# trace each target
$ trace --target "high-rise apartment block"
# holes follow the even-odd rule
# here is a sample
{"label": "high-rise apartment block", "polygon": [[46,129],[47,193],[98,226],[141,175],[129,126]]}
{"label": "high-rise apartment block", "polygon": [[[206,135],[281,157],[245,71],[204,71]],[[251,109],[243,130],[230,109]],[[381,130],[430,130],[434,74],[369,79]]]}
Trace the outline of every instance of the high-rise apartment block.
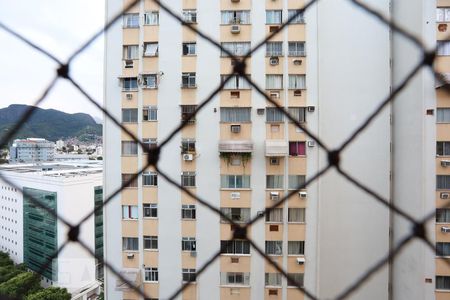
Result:
{"label": "high-rise apartment block", "polygon": [[[233,239],[234,227],[164,178],[153,166],[147,167],[149,150],[162,144],[157,167],[164,174],[238,223],[246,223],[324,169],[328,163],[326,154],[316,142],[282,113],[242,76],[232,74],[235,63],[227,52],[241,58],[290,18],[292,23],[251,54],[246,63],[245,72],[271,100],[284,108],[291,117],[311,130],[330,150],[338,148],[391,92],[418,58],[420,53],[378,20],[348,1],[322,0],[300,13],[306,0],[174,0],[161,2],[181,18],[217,42],[221,49],[182,24],[153,0],[143,0],[128,10],[120,23],[115,24],[106,32],[105,65],[105,103],[108,110],[130,132],[145,144],[144,149],[107,117],[104,125],[105,195],[109,196],[125,185],[105,207],[105,259],[151,299],[168,299],[183,283],[192,282],[176,299],[307,299],[296,286],[301,286],[321,298],[334,298],[394,248],[410,228],[409,224],[332,169],[249,227],[248,237],[294,280],[289,281],[244,239]],[[372,122],[340,155],[340,167],[389,201],[417,216],[433,210],[434,176],[432,154],[434,120],[423,113],[433,105],[434,92],[430,75],[421,71],[414,82],[398,96],[394,105],[387,105]],[[413,251],[406,251],[397,259],[414,270],[406,270],[391,261],[354,294],[355,299],[412,299],[419,293],[424,300],[434,298],[435,286],[428,281],[434,279],[433,254],[423,243],[414,240]],[[414,3],[368,0],[368,4],[434,45],[433,28],[416,20],[434,20],[434,7],[423,1]],[[110,271],[105,272],[105,294],[108,299],[143,299]],[[129,4],[130,0],[107,0],[107,19],[111,18]],[[222,82],[224,87],[193,118],[189,117]],[[195,273],[219,251],[220,255],[200,276]],[[188,119],[186,126],[171,136],[179,124]],[[410,93],[418,100],[411,105]],[[414,123],[405,116],[415,116]]]}
{"label": "high-rise apartment block", "polygon": [[14,163],[17,162],[22,162],[27,163],[38,162],[53,161],[55,156],[55,143],[44,139],[38,138],[29,138],[25,139],[16,139],[10,148],[10,161]]}

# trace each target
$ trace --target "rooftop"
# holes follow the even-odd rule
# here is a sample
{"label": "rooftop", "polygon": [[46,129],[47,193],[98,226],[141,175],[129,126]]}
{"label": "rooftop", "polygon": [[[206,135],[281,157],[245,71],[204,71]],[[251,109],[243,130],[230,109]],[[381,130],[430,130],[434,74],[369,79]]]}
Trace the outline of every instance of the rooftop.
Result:
{"label": "rooftop", "polygon": [[53,177],[71,177],[92,174],[103,173],[103,162],[96,160],[78,160],[76,161],[52,162],[33,163],[15,164],[8,164],[0,165],[0,172],[6,172],[10,174],[16,173],[19,174],[23,174],[25,173],[37,175]]}

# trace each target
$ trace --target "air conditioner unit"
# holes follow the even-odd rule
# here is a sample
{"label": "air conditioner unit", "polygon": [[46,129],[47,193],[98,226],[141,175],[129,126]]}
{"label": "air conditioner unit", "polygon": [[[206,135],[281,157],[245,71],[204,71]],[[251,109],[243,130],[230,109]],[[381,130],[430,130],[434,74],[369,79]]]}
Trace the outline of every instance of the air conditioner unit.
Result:
{"label": "air conditioner unit", "polygon": [[128,253],[127,256],[128,259],[133,259],[134,258],[134,254],[132,253]]}
{"label": "air conditioner unit", "polygon": [[183,154],[183,160],[186,161],[192,161],[193,159],[193,154]]}
{"label": "air conditioner unit", "polygon": [[129,100],[130,100],[134,97],[133,96],[131,93],[127,93],[126,95],[126,99]]}
{"label": "air conditioner unit", "polygon": [[240,32],[240,26],[238,25],[232,25],[230,29],[231,33],[236,34]]}
{"label": "air conditioner unit", "polygon": [[269,61],[270,63],[270,65],[278,65],[279,63],[279,58],[277,57],[270,57]]}
{"label": "air conditioner unit", "polygon": [[442,192],[440,194],[440,198],[443,199],[449,199],[450,197],[450,193]]}
{"label": "air conditioner unit", "polygon": [[190,254],[191,257],[197,257],[197,252],[195,251],[191,251]]}
{"label": "air conditioner unit", "polygon": [[302,60],[300,59],[294,59],[293,62],[294,65],[301,65],[302,64]]}
{"label": "air conditioner unit", "polygon": [[310,112],[314,112],[315,110],[315,106],[307,106],[307,111]]}
{"label": "air conditioner unit", "polygon": [[293,96],[302,96],[302,90],[298,89],[299,90],[294,90],[293,94],[295,95]]}
{"label": "air conditioner unit", "polygon": [[307,196],[307,192],[305,191],[301,191],[300,190],[299,195],[301,198],[306,198]]}
{"label": "air conditioner unit", "polygon": [[257,115],[264,115],[264,113],[265,109],[263,108],[258,108],[257,111]]}
{"label": "air conditioner unit", "polygon": [[125,68],[133,68],[133,60],[125,60]]}
{"label": "air conditioner unit", "polygon": [[230,259],[231,263],[239,263],[239,257],[231,257]]}
{"label": "air conditioner unit", "polygon": [[297,257],[299,258],[296,258],[297,264],[301,265],[305,263],[305,258],[301,257]]}
{"label": "air conditioner unit", "polygon": [[232,133],[239,133],[241,129],[241,126],[239,125],[231,125],[230,128]]}
{"label": "air conditioner unit", "polygon": [[263,216],[265,211],[258,211],[257,214],[257,216]]}
{"label": "air conditioner unit", "polygon": [[280,93],[278,92],[270,92],[269,94],[270,98],[275,99],[281,98],[280,97]]}
{"label": "air conditioner unit", "polygon": [[315,141],[313,140],[307,142],[308,147],[314,147],[315,145]]}
{"label": "air conditioner unit", "polygon": [[449,233],[450,231],[450,227],[446,227],[445,226],[441,227],[441,232],[444,233]]}
{"label": "air conditioner unit", "polygon": [[234,192],[230,193],[230,196],[232,200],[235,200],[240,199],[240,193],[238,192]]}
{"label": "air conditioner unit", "polygon": [[279,165],[279,158],[275,157],[271,157],[273,158],[270,158],[270,165]]}
{"label": "air conditioner unit", "polygon": [[235,3],[239,3],[241,1],[239,0],[231,0],[231,2]]}
{"label": "air conditioner unit", "polygon": [[270,192],[270,199],[275,201],[279,200],[279,192]]}
{"label": "air conditioner unit", "polygon": [[450,160],[443,160],[442,159],[441,164],[442,167],[446,167],[450,166]]}

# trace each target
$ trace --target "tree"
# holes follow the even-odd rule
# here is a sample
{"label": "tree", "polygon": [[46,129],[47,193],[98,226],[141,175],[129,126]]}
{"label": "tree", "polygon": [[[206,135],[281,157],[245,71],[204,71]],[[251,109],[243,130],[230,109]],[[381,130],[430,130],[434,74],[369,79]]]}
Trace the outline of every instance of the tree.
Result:
{"label": "tree", "polygon": [[26,300],[70,300],[71,298],[71,294],[69,294],[65,288],[52,287],[48,287],[50,288],[43,289],[36,292],[28,295],[25,299]]}
{"label": "tree", "polygon": [[24,299],[28,294],[33,293],[41,289],[40,284],[40,278],[37,274],[30,272],[24,272],[12,278],[7,281],[0,284],[0,298],[3,296],[19,299]]}

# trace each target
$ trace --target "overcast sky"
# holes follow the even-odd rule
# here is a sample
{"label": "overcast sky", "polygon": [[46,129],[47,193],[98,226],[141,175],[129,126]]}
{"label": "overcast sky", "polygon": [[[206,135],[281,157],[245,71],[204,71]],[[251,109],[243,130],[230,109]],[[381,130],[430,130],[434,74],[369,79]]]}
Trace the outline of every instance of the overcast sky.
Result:
{"label": "overcast sky", "polygon": [[[38,45],[52,53],[61,60],[65,61],[72,53],[76,49],[92,35],[101,28],[104,23],[104,0],[30,0],[24,1],[0,0],[0,22],[12,28]],[[1,85],[0,108],[13,104],[30,104],[34,102],[53,78],[57,65],[48,58],[4,31],[0,28],[0,43],[1,47],[0,64],[0,79]],[[80,85],[100,103],[102,103],[103,65],[103,38],[100,38],[72,62],[71,75]],[[66,81],[60,80],[40,107],[45,108],[52,108],[71,113],[80,112],[88,113],[98,118],[102,118],[102,113],[91,104],[74,88]]]}

